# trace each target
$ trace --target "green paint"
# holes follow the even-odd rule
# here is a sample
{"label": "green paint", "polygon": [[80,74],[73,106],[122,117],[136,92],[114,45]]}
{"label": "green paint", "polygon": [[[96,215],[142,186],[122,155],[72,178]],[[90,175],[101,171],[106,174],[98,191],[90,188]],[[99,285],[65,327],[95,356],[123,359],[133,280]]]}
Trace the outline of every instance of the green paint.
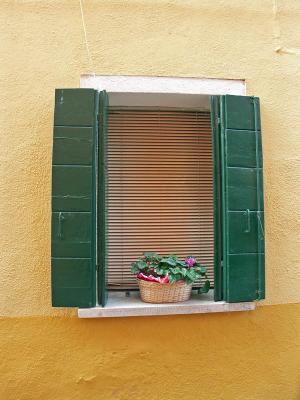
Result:
{"label": "green paint", "polygon": [[[91,257],[91,237],[92,215],[90,212],[65,212],[61,213],[53,212],[52,217],[52,257],[77,257],[82,258]],[[61,216],[63,216],[63,222],[61,222]]]}
{"label": "green paint", "polygon": [[92,207],[92,200],[93,186],[92,182],[93,166],[70,165],[66,166],[57,165],[53,165],[52,176],[52,206],[54,211],[90,211]]}
{"label": "green paint", "polygon": [[95,90],[91,89],[57,89],[55,93],[55,103],[54,126],[60,126],[83,127],[81,126],[93,127],[93,123],[95,118]]}
{"label": "green paint", "polygon": [[222,257],[221,212],[221,193],[222,195],[221,181],[220,148],[220,136],[218,119],[219,115],[218,107],[219,107],[218,97],[212,95],[210,104],[211,112],[211,118],[213,150],[213,185],[214,207],[214,297],[215,301],[219,301],[223,299],[222,286],[222,269],[221,265]]}
{"label": "green paint", "polygon": [[258,258],[258,288],[257,292],[258,296],[258,300],[265,298],[265,264],[264,241],[264,208],[263,185],[263,171],[262,148],[261,132],[260,115],[260,106],[258,98],[253,98],[254,112],[254,125],[256,144],[256,154],[257,192],[257,227],[258,247],[257,249],[259,257]]}
{"label": "green paint", "polygon": [[92,165],[93,147],[93,127],[56,127],[54,130],[54,140],[53,157],[54,155],[53,163],[60,165],[66,165],[70,164],[75,165]]}
{"label": "green paint", "polygon": [[52,305],[59,307],[92,307],[96,304],[95,257],[96,251],[94,221],[96,217],[95,208],[95,197],[96,187],[95,183],[96,165],[94,152],[96,113],[95,114],[96,92],[90,89],[57,89],[55,95],[54,131],[52,181],[52,240],[51,244],[52,268],[51,272],[52,284]]}
{"label": "green paint", "polygon": [[226,196],[228,184],[227,179],[226,161],[225,157],[226,151],[226,145],[225,138],[226,140],[225,131],[225,119],[226,115],[225,110],[224,95],[219,98],[219,115],[220,127],[220,149],[221,171],[221,179],[222,193],[221,200],[222,204],[221,208],[222,212],[222,217],[221,219],[222,223],[221,227],[222,235],[222,272],[223,294],[223,299],[226,299],[227,289],[229,285],[227,269],[227,252],[228,246],[227,223],[228,225],[226,210]]}
{"label": "green paint", "polygon": [[223,283],[224,299],[229,302],[233,302],[257,300],[264,298],[264,255],[262,165],[261,132],[260,133],[259,104],[258,99],[251,97],[226,95],[220,97],[221,147],[222,181],[222,216],[223,262],[224,278]]}
{"label": "green paint", "polygon": [[106,91],[101,91],[99,94],[99,147],[98,170],[98,251],[97,255],[98,259],[98,303],[104,307],[107,301],[106,278],[106,255],[107,239],[106,235],[107,225],[107,206],[106,202],[107,182],[107,116],[109,101]]}

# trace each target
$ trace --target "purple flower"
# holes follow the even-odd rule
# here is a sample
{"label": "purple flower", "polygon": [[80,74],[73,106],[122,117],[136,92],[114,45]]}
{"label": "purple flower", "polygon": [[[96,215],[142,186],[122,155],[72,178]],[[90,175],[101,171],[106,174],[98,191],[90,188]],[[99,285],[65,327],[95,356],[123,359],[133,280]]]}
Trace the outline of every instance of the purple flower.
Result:
{"label": "purple flower", "polygon": [[188,257],[185,261],[185,262],[189,268],[193,267],[194,265],[195,263],[196,265],[196,259],[193,257]]}

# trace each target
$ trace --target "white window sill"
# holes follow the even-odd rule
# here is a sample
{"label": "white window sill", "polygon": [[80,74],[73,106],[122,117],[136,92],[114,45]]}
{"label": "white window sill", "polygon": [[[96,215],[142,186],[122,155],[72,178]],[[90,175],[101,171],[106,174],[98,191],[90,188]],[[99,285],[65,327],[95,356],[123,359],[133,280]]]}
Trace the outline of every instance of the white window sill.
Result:
{"label": "white window sill", "polygon": [[214,302],[213,297],[213,291],[208,292],[210,293],[199,295],[193,294],[190,300],[182,303],[160,304],[155,304],[145,303],[140,300],[138,292],[131,292],[130,296],[127,297],[124,292],[110,292],[108,299],[107,304],[104,308],[100,307],[78,309],[78,318],[93,318],[116,317],[147,316],[186,314],[216,313],[221,312],[250,311],[255,309],[255,302],[227,303],[223,301],[218,302]]}

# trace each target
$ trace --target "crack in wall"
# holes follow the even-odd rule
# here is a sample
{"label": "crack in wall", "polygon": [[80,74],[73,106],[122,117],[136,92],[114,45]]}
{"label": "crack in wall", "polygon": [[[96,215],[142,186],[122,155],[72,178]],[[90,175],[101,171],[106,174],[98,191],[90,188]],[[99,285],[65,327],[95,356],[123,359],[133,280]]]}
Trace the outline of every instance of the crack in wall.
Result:
{"label": "crack in wall", "polygon": [[283,46],[282,44],[281,29],[279,20],[278,15],[279,17],[279,12],[277,0],[273,0],[272,15],[273,13],[273,37],[275,41],[276,45],[276,47],[274,51],[278,54],[283,55],[283,54],[296,55],[300,55],[300,48],[290,47]]}

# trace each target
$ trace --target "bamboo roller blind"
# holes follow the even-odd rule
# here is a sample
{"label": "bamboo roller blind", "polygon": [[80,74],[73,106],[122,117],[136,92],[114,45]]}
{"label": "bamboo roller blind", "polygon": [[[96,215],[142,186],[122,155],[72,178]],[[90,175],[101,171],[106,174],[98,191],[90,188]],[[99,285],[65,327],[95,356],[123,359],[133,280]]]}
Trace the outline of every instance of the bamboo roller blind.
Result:
{"label": "bamboo roller blind", "polygon": [[135,279],[130,273],[131,263],[145,251],[154,251],[160,254],[176,253],[180,257],[184,258],[190,255],[196,256],[207,269],[211,284],[213,282],[213,209],[212,154],[212,138],[209,112],[196,111],[110,109],[108,118],[107,147],[108,186],[107,191],[107,219],[108,225],[107,271],[109,288],[131,288],[136,286]]}

